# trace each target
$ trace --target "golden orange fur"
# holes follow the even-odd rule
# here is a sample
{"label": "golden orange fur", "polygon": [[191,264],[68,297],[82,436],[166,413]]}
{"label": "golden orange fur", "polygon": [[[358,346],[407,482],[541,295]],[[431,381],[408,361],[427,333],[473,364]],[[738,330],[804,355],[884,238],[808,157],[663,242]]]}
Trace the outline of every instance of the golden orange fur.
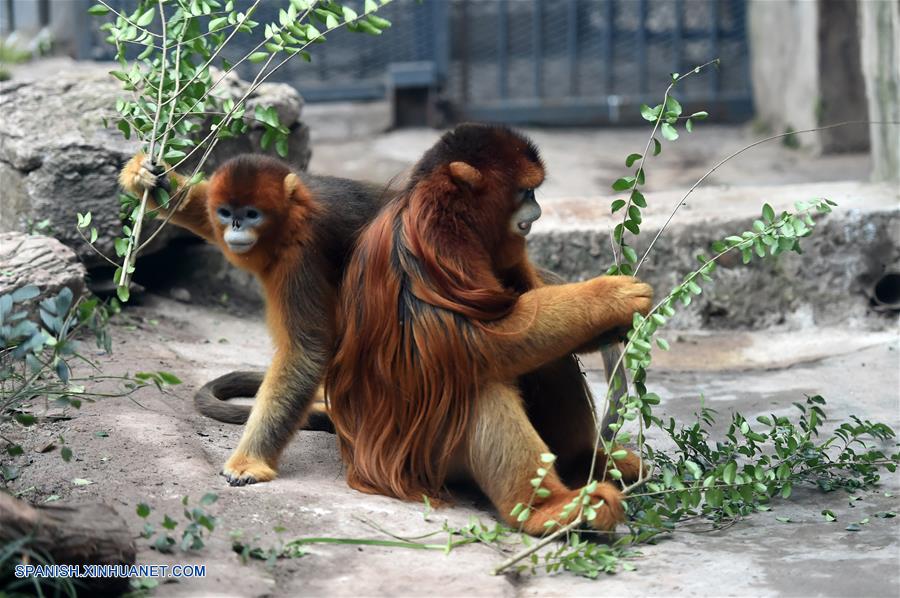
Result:
{"label": "golden orange fur", "polygon": [[[527,503],[533,491],[529,481],[549,448],[538,431],[540,422],[531,421],[518,384],[520,377],[553,363],[605,331],[630,324],[633,312],[649,310],[651,288],[629,277],[601,277],[582,283],[544,287],[526,254],[524,238],[509,231],[519,192],[541,184],[544,169],[530,141],[504,128],[465,124],[446,134],[420,161],[405,191],[392,200],[361,235],[342,286],[337,352],[326,380],[326,394],[339,439],[350,485],[360,490],[412,500],[442,495],[448,478],[463,477],[475,480],[505,519],[516,502]],[[538,510],[524,528],[534,534],[579,491],[566,486],[554,469],[544,481],[552,496],[537,500]],[[617,488],[608,483],[599,485],[593,497],[603,502],[594,525],[607,530],[623,517]],[[593,434],[571,443],[573,450],[591,449]],[[532,398],[537,402],[552,400],[552,388]]]}

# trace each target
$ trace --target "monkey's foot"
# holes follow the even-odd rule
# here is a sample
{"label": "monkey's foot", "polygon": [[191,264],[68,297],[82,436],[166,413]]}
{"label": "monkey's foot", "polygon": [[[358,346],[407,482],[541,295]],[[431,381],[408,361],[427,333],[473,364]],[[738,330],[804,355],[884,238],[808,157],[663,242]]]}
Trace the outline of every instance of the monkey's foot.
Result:
{"label": "monkey's foot", "polygon": [[[532,514],[523,525],[523,531],[532,535],[540,536],[570,522],[580,510],[576,507],[570,508],[568,514],[565,514],[565,508],[580,496],[581,490],[567,489],[562,492],[553,492],[547,499],[537,506]],[[619,489],[614,485],[608,482],[598,483],[594,491],[590,495],[590,503],[594,508],[594,518],[587,521],[587,525],[595,529],[605,531],[612,531],[616,525],[625,520],[625,512],[621,501],[623,497]],[[514,527],[519,523],[510,522]]]}
{"label": "monkey's foot", "polygon": [[[627,483],[631,483],[639,480],[642,463],[640,457],[630,450],[620,446],[613,448],[614,451],[625,450],[628,454],[620,459],[614,459],[615,466],[621,472],[623,481]],[[603,468],[606,464],[606,456],[602,449],[598,451],[596,479],[599,479],[602,475]],[[643,466],[645,474],[650,470],[648,464],[644,461]]]}
{"label": "monkey's foot", "polygon": [[235,454],[226,462],[221,473],[231,486],[241,486],[261,482],[269,481],[277,477],[277,472],[262,460],[246,455]]}

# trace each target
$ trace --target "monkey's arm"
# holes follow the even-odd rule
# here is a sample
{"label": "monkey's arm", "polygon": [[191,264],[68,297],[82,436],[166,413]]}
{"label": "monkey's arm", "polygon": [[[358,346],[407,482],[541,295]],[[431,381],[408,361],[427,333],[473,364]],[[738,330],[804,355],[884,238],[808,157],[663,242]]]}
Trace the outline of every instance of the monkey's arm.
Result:
{"label": "monkey's arm", "polygon": [[[576,347],[573,351],[575,353],[590,353],[604,350],[608,346],[621,342],[624,338],[630,326],[627,326],[619,329],[613,329],[603,333],[580,346]],[[553,271],[542,268],[535,268],[537,279],[540,286],[551,286],[567,284],[567,281]]]}
{"label": "monkey's arm", "polygon": [[499,378],[513,378],[533,370],[572,351],[607,331],[630,325],[634,312],[647,313],[651,306],[652,288],[631,277],[619,276],[603,276],[585,282],[541,287],[524,293],[519,299],[511,314],[502,320],[488,326],[482,341],[491,348],[492,366]]}
{"label": "monkey's arm", "polygon": [[[158,176],[149,169],[145,155],[140,151],[130,160],[122,170],[119,177],[121,187],[132,194],[140,198],[146,188],[151,191],[148,197],[148,208],[158,211],[158,217],[168,217],[171,213],[171,222],[194,233],[210,242],[216,243],[207,209],[207,195],[208,185],[205,180],[187,188],[187,179],[174,171],[167,176],[175,183],[175,192],[171,194],[170,205],[180,204],[175,211],[160,207],[153,194],[158,186],[171,190],[170,181],[160,181]],[[186,197],[180,198],[181,193],[186,193]]]}

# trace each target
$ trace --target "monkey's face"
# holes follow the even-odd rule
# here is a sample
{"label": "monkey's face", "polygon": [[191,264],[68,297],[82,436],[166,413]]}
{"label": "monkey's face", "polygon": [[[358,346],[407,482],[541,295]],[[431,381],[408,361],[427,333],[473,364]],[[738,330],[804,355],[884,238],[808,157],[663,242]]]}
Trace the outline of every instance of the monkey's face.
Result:
{"label": "monkey's face", "polygon": [[516,193],[515,201],[517,206],[509,222],[509,229],[512,234],[522,236],[527,236],[531,229],[532,224],[541,217],[542,211],[535,197],[535,190],[532,188],[520,190]]}
{"label": "monkey's face", "polygon": [[236,206],[224,204],[218,207],[215,213],[223,233],[223,239],[229,250],[236,254],[246,254],[255,246],[260,236],[260,230],[266,220],[265,215],[262,210],[253,205],[241,206]]}

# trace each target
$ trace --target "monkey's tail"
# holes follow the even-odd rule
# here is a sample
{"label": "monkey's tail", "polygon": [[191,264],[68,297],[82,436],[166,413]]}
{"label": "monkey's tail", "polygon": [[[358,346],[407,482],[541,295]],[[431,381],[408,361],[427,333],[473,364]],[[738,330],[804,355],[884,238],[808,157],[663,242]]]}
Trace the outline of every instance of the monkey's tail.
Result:
{"label": "monkey's tail", "polygon": [[[244,424],[249,417],[251,406],[246,405],[228,404],[229,399],[255,396],[264,379],[264,372],[254,371],[235,371],[211,380],[199,389],[194,396],[194,405],[199,413],[223,423]],[[334,432],[334,427],[329,415],[320,389],[311,407],[303,430]]]}

